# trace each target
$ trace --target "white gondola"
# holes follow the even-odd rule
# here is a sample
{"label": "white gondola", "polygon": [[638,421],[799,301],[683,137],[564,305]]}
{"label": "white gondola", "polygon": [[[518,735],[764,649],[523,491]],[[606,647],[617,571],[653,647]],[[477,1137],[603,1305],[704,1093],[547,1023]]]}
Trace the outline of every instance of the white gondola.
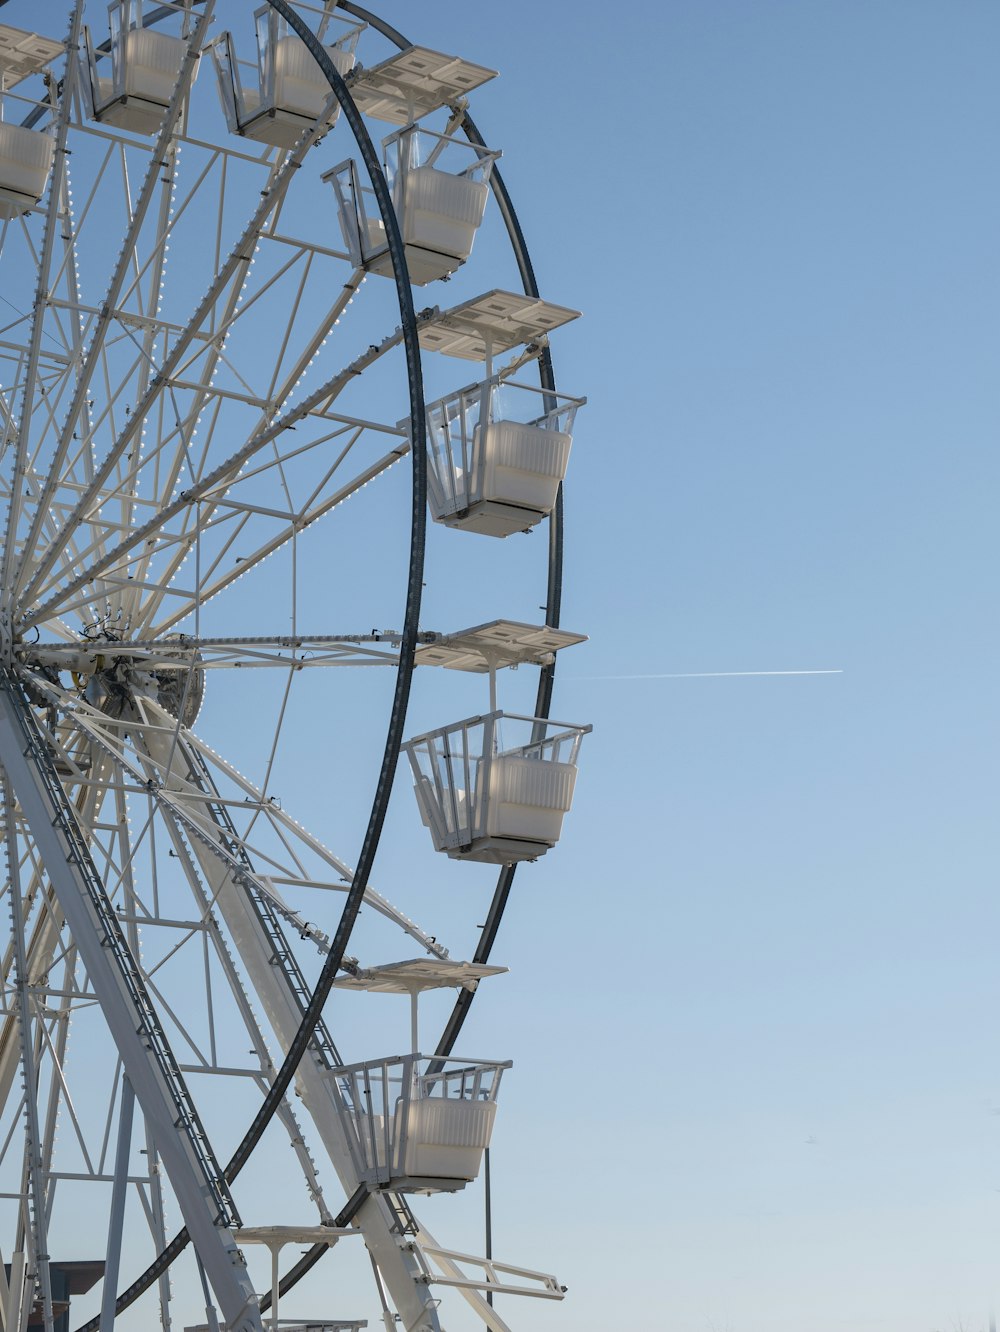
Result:
{"label": "white gondola", "polygon": [[587,401],[494,377],[427,405],[428,447],[428,499],[432,519],[448,526],[497,537],[528,530],[551,512],[568,466],[575,413]]}
{"label": "white gondola", "polygon": [[[503,864],[537,859],[558,842],[564,817],[571,807],[577,772],[577,757],[582,737],[593,728],[497,712],[469,719],[410,740],[404,745],[414,776],[416,798],[423,823],[429,829],[435,849],[457,859]],[[515,738],[524,740],[518,744],[503,743]]]}
{"label": "white gondola", "polygon": [[[485,212],[492,166],[500,153],[411,125],[387,138],[383,144],[385,171],[401,232],[411,282],[420,286],[451,275],[468,259]],[[349,160],[324,175],[334,185],[342,234],[353,261],[376,275],[393,276],[383,221],[370,186],[362,185],[356,164]]]}
{"label": "white gondola", "polygon": [[505,967],[437,957],[424,957],[365,968],[358,967],[335,982],[339,989],[408,995],[410,1001],[411,1055],[336,1069],[333,1073],[335,1093],[360,1181],[372,1187],[392,1187],[408,1191],[453,1191],[476,1177],[492,1132],[501,1073],[511,1064],[450,1059],[426,1059],[419,1053],[418,996],[425,991],[450,987],[475,990],[483,979],[505,972]]}
{"label": "white gondola", "polygon": [[25,214],[38,205],[45,192],[54,156],[54,140],[47,130],[32,128],[15,122],[25,117],[38,118],[39,109],[48,104],[10,91],[24,80],[40,73],[49,64],[64,53],[64,44],[31,32],[0,24],[0,195],[0,218],[9,219]]}
{"label": "white gondola", "polygon": [[0,122],[0,217],[8,219],[24,214],[37,205],[44,194],[53,159],[54,141],[46,132]]}
{"label": "white gondola", "polygon": [[[141,0],[112,0],[109,9],[110,44],[107,50],[95,49],[89,29],[84,29],[83,83],[91,117],[101,123],[147,135],[157,133],[173,96],[188,49],[188,41],[181,28],[190,18],[190,10],[179,4],[152,5]],[[155,27],[146,25],[154,9],[159,17]],[[163,8],[173,11],[168,19],[163,20]],[[199,67],[196,62],[191,76],[193,81]]]}
{"label": "white gondola", "polygon": [[[333,127],[341,109],[321,68],[302,40],[269,5],[255,12],[257,64],[236,59],[231,35],[225,32],[210,47],[218,77],[221,100],[230,132],[282,149],[291,148],[303,132],[323,116],[326,127]],[[318,21],[310,21],[338,73],[344,76],[355,66],[355,45],[364,25],[350,22],[303,4],[297,6],[305,14],[318,15]]]}
{"label": "white gondola", "polygon": [[511,1062],[476,1062],[412,1054],[336,1068],[330,1072],[359,1180],[373,1189],[391,1189],[398,1192],[430,1192],[459,1190],[478,1176],[484,1151],[489,1144],[496,1114],[496,1100],[503,1071],[511,1066]]}

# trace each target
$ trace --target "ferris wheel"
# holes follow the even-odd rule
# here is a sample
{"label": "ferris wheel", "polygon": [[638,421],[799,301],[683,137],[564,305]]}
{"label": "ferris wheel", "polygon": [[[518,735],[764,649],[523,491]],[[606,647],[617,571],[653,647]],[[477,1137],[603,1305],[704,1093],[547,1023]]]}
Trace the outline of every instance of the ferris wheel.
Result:
{"label": "ferris wheel", "polygon": [[[0,26],[0,418],[5,535],[0,561],[0,742],[7,935],[0,977],[0,1329],[221,1328],[509,1329],[522,1298],[563,1299],[559,1279],[513,1255],[502,1261],[448,1204],[482,1176],[511,1051],[467,1059],[456,1044],[479,986],[504,972],[492,952],[518,866],[552,850],[571,805],[584,726],[551,718],[555,654],[583,639],[560,626],[563,483],[580,399],[556,390],[548,337],[578,313],[542,298],[497,158],[469,113],[469,95],[496,75],[488,66],[415,44],[359,5],[269,0],[256,10],[223,0],[76,0],[61,34]],[[330,1308],[352,1279],[307,1283],[318,1263],[365,1276],[366,1309]],[[375,861],[387,817],[403,850]],[[285,1315],[306,1288],[323,1307]],[[503,711],[499,696],[529,690],[520,711]]]}

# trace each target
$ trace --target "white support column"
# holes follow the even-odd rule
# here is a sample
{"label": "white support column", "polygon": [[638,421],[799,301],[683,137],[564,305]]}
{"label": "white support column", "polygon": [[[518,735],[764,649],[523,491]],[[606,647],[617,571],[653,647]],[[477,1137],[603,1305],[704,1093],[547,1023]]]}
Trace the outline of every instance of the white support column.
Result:
{"label": "white support column", "polygon": [[8,774],[115,1043],[162,1158],[187,1227],[231,1332],[262,1332],[261,1317],[252,1284],[224,1214],[232,1207],[208,1144],[145,989],[70,806],[65,799],[35,721],[16,684],[8,674],[0,682],[0,761]]}
{"label": "white support column", "polygon": [[0,1254],[0,1332],[7,1332],[8,1314],[10,1303],[9,1285],[1,1251]]}
{"label": "white support column", "polygon": [[[43,983],[51,967],[59,943],[62,920],[58,902],[50,900],[48,908],[36,913],[32,935],[27,944],[27,976],[30,985]],[[7,1104],[13,1087],[18,1065],[18,1022],[16,1016],[7,1016],[0,1025],[0,1105]],[[88,824],[97,818],[102,804],[102,796],[97,785],[87,788],[78,798],[77,809],[83,823]],[[51,898],[51,888],[43,883],[40,875],[33,874],[31,883],[25,885],[24,900],[25,915],[30,915],[35,894],[44,893]],[[4,956],[1,969],[11,966],[12,956],[9,949]],[[106,771],[106,761],[102,757],[100,766],[92,775],[99,776]]]}
{"label": "white support column", "polygon": [[115,1309],[120,1263],[133,1117],[134,1094],[127,1076],[123,1072],[118,1137],[107,1246],[99,1332],[114,1332]]}
{"label": "white support column", "polygon": [[[128,807],[123,788],[124,774],[120,767],[114,766],[116,818],[119,830],[120,862],[123,868],[123,881],[130,920],[126,926],[129,944],[137,961],[140,955],[136,897],[131,867],[133,861],[129,830]],[[158,1162],[158,1151],[148,1122],[145,1126],[145,1151],[148,1174],[150,1230],[158,1253],[162,1252],[168,1244],[163,1199],[163,1188]],[[170,1314],[170,1269],[166,1268],[160,1276],[157,1283],[160,1308],[160,1323],[162,1332],[170,1332],[172,1320]],[[104,1281],[108,1282],[107,1270]]]}
{"label": "white support column", "polygon": [[14,815],[13,790],[5,772],[3,778],[3,805],[6,817],[6,856],[8,864],[8,884],[17,998],[26,1126],[25,1154],[29,1188],[26,1206],[30,1213],[26,1228],[30,1228],[36,1278],[41,1294],[45,1332],[53,1332],[53,1312],[47,1234],[44,1183],[42,1168],[40,1125],[37,1102],[38,1083],[34,1054],[34,1041],[19,867],[19,853]]}
{"label": "white support column", "polygon": [[[77,961],[76,949],[71,946],[66,951],[63,974],[63,994],[60,999],[57,1011],[57,1028],[54,1040],[51,1044],[52,1056],[60,1069],[65,1063],[71,1005],[71,992],[74,984]],[[42,1141],[42,1159],[43,1169],[48,1175],[51,1171],[59,1109],[62,1097],[63,1086],[59,1078],[51,1080]],[[57,1181],[49,1178],[46,1191],[46,1225],[51,1222],[57,1185]]]}
{"label": "white support column", "polygon": [[12,1253],[7,1322],[8,1332],[21,1332],[27,1321],[28,1312],[30,1308],[30,1298],[25,1290],[25,1254],[22,1247]]}

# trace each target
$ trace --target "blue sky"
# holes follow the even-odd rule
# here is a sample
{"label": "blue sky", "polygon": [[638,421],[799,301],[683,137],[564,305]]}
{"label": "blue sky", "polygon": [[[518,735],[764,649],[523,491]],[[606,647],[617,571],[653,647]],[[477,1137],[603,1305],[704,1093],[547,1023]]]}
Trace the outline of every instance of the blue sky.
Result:
{"label": "blue sky", "polygon": [[[996,8],[982,3],[741,3],[509,6],[488,44],[504,74],[475,104],[482,124],[504,126],[505,163],[547,291],[587,312],[560,342],[560,375],[590,397],[567,490],[570,517],[566,623],[591,633],[592,645],[563,661],[559,707],[595,722],[572,824],[550,865],[532,952],[539,1012],[559,1015],[559,1057],[576,1091],[560,1184],[546,1224],[573,1247],[566,1279],[576,1297],[550,1325],[663,1327],[671,1332],[981,1327],[996,1303],[1000,1085],[991,1013],[996,1005],[996,630],[994,620],[998,198],[994,160]],[[841,667],[839,676],[609,682],[590,675]],[[473,52],[482,14],[431,5],[426,15]]]}
{"label": "blue sky", "polygon": [[[959,0],[671,0],[661,5],[510,1],[497,7],[395,1],[379,10],[416,41],[502,70],[471,104],[517,204],[544,296],[586,314],[553,340],[559,386],[590,401],[579,417],[567,490],[566,626],[591,637],[561,661],[553,714],[594,724],[561,846],[520,878],[494,957],[512,970],[481,995],[465,1048],[513,1060],[494,1139],[495,1248],[499,1256],[557,1273],[571,1290],[564,1304],[501,1308],[519,1332],[646,1332],[942,1332],[983,1327],[1000,1300],[1000,1054],[992,1017],[998,1006],[996,584],[998,235],[996,5]],[[538,536],[508,556],[523,584],[449,580],[454,555],[436,545],[426,624],[446,629],[526,610],[541,591]],[[354,860],[376,750],[353,757],[329,819],[350,829],[336,848]],[[413,814],[404,780],[391,813],[379,882],[405,876]],[[324,713],[346,727],[358,706],[384,707],[379,685],[352,681]],[[798,668],[842,674],[698,679],[627,677]],[[436,911],[469,867],[446,866],[427,893]],[[463,929],[483,918],[488,876],[477,877]],[[5,22],[43,26],[27,0],[10,0]],[[305,772],[299,797],[313,821],[327,815]],[[416,697],[414,729],[435,724],[434,695]],[[221,738],[249,744],[221,698]],[[471,1219],[482,1200],[471,1192],[453,1204]]]}

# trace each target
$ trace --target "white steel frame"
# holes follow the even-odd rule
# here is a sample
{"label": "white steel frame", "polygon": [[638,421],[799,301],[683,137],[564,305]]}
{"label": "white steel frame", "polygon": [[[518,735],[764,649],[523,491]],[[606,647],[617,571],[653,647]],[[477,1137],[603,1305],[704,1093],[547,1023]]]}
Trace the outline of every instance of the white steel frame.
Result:
{"label": "white steel frame", "polygon": [[[364,269],[312,231],[295,200],[303,168],[330,128],[323,115],[286,151],[267,150],[203,124],[192,112],[192,80],[216,15],[216,0],[167,6],[186,43],[181,69],[158,129],[147,137],[89,118],[81,76],[106,8],[73,0],[61,83],[42,128],[56,143],[49,190],[34,210],[1,226],[2,257],[32,279],[8,288],[14,308],[0,325],[0,498],[8,515],[0,566],[0,773],[10,938],[0,958],[0,1201],[16,1218],[0,1262],[0,1308],[6,1328],[22,1327],[37,1296],[46,1332],[53,1327],[50,1238],[65,1195],[80,1186],[110,1194],[95,1235],[107,1272],[99,1319],[101,1332],[113,1328],[129,1201],[138,1199],[153,1254],[167,1248],[174,1202],[192,1238],[210,1319],[242,1332],[264,1326],[241,1246],[241,1220],[195,1087],[222,1082],[223,1096],[265,1093],[300,1024],[311,992],[307,956],[329,952],[329,937],[296,903],[336,901],[352,884],[353,868],[298,822],[264,783],[255,784],[199,737],[185,708],[202,696],[205,672],[269,669],[292,677],[301,670],[397,664],[401,636],[393,630],[318,635],[283,616],[249,637],[202,630],[217,600],[276,554],[296,554],[301,535],[410,455],[407,428],[353,407],[355,386],[397,355],[403,334],[392,327],[365,348],[323,349],[365,282]],[[507,1328],[482,1291],[562,1297],[554,1278],[438,1246],[396,1193],[372,1187],[352,1217],[376,1268],[386,1328],[441,1332],[435,1284],[454,1285],[493,1332]],[[369,1184],[350,1126],[350,1072],[322,1020],[295,1078],[299,1107],[284,1099],[276,1116],[326,1234],[343,1200],[332,1196],[330,1164],[345,1198]],[[355,79],[366,105],[403,123],[492,76],[490,70],[413,47]],[[370,885],[364,902],[409,948],[446,960],[447,947]],[[73,1065],[70,1023],[105,1030],[108,1064],[102,1086],[83,1088]],[[167,256],[200,217],[212,218],[191,277]],[[531,301],[533,342],[516,367],[541,355],[547,328],[575,313]],[[170,1327],[174,1293],[166,1272],[155,1283],[160,1320]],[[271,345],[269,373],[261,378],[249,350],[265,328]],[[191,996],[166,983],[177,956],[185,958]],[[166,710],[158,679],[175,676],[180,707]],[[495,1097],[503,1062],[480,1066]],[[364,1321],[323,1316],[328,1327],[361,1327]],[[422,330],[443,317],[434,306],[420,316]],[[484,171],[497,154],[475,150]]]}

